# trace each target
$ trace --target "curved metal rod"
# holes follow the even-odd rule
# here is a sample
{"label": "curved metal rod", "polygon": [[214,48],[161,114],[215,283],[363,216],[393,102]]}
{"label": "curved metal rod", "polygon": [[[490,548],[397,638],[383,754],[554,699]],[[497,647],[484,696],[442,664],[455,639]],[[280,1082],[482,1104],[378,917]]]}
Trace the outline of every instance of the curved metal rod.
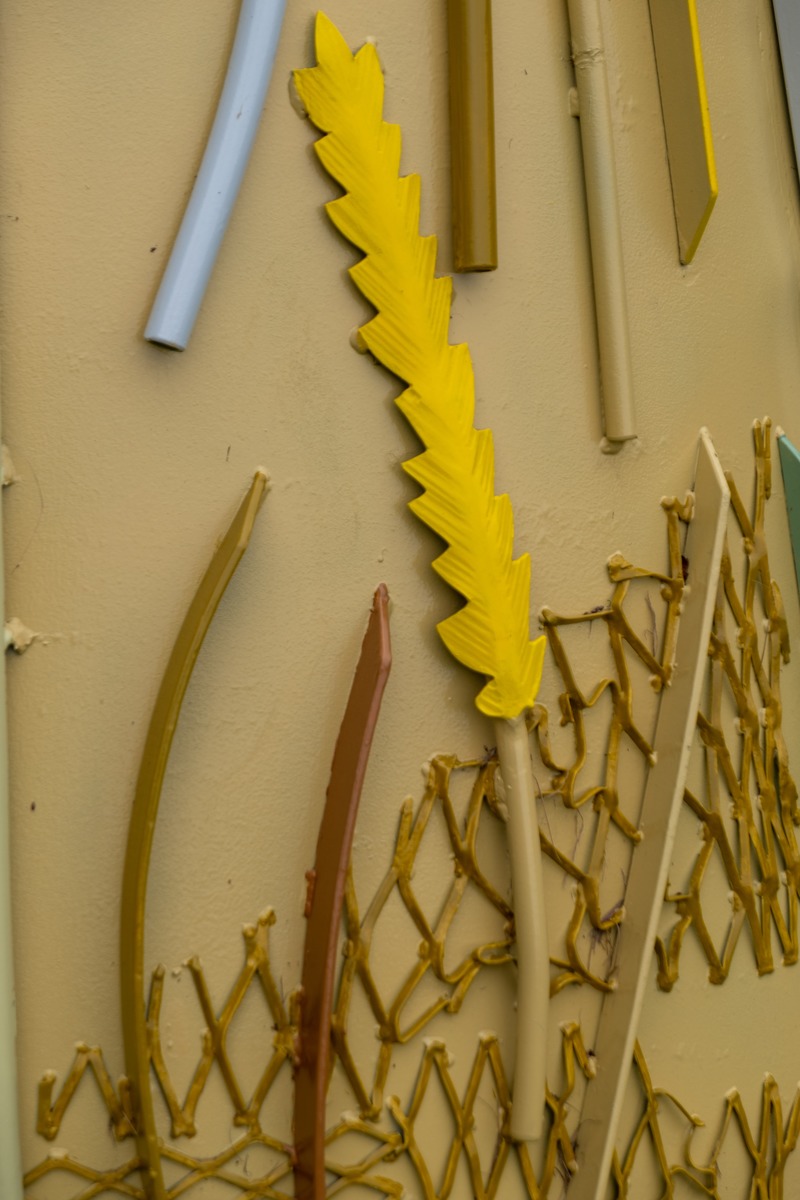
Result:
{"label": "curved metal rod", "polygon": [[308,890],[305,915],[308,919],[304,951],[294,1106],[295,1172],[295,1200],[324,1200],[326,1190],[324,1157],[326,1092],[329,1078],[331,1023],[335,977],[339,956],[339,934],[346,878],[360,796],[391,661],[387,588],[382,583],[375,592],[373,607],[333,757],[330,780],[319,831],[314,869],[308,873]]}
{"label": "curved metal rod", "polygon": [[145,330],[145,339],[175,350],[186,349],[251,152],[272,71],[287,0],[243,0],[225,82],[201,166]]}
{"label": "curved metal rod", "polygon": [[145,1200],[167,1200],[149,1078],[150,1065],[144,983],[145,902],[151,850],[163,780],[180,710],[196,659],[219,603],[248,545],[254,522],[268,486],[267,474],[259,470],[231,525],[215,553],[185,617],[168,662],[155,703],[143,751],[129,828],[123,880],[120,931],[120,988],[126,1072],[129,1080]]}

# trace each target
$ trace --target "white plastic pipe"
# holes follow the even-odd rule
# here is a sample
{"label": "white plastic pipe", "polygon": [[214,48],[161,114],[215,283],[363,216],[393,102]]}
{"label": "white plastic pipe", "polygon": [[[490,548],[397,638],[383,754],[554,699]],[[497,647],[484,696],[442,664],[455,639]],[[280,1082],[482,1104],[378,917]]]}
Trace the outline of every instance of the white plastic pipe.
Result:
{"label": "white plastic pipe", "polygon": [[[14,982],[11,908],[9,804],[5,671],[5,649],[0,654],[0,1197],[4,1200],[23,1200],[21,1153],[20,1149],[16,1058],[16,1011]],[[0,525],[0,611],[4,611],[4,593],[2,563],[2,542]]]}
{"label": "white plastic pipe", "polygon": [[145,331],[146,340],[177,350],[186,349],[250,155],[271,74],[287,0],[243,0],[224,86],[203,160]]}
{"label": "white plastic pipe", "polygon": [[546,1067],[550,980],[550,969],[539,829],[528,733],[524,715],[511,720],[498,720],[495,724],[498,755],[508,814],[508,831],[517,957],[517,1040],[510,1129],[514,1140],[540,1142],[544,1129]]}
{"label": "white plastic pipe", "polygon": [[571,45],[576,77],[577,109],[580,125],[593,274],[605,436],[610,446],[636,437],[628,320],[611,112],[598,0],[568,0]]}

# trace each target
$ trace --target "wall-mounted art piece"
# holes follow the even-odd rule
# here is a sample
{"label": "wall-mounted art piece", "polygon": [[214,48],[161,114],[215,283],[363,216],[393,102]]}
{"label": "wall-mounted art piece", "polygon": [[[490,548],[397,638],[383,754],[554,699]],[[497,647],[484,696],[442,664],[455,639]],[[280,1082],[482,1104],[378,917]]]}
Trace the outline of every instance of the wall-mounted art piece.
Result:
{"label": "wall-mounted art piece", "polygon": [[327,1093],[331,1068],[331,1028],[340,952],[340,928],[358,806],[383,695],[392,663],[388,616],[389,596],[384,585],[375,592],[373,608],[335,749],[329,786],[321,820],[314,866],[307,874],[308,889],[304,914],[307,920],[299,1010],[300,1024],[297,1037],[294,1105],[295,1191],[296,1200],[324,1200],[326,1192],[325,1150]]}
{"label": "wall-mounted art piece", "polygon": [[161,1147],[158,1135],[152,1091],[151,1068],[153,1053],[148,1030],[148,1004],[145,994],[145,926],[148,874],[160,799],[169,756],[184,696],[198,655],[220,601],[248,545],[256,517],[269,485],[265,471],[257,471],[249,490],[200,583],[180,629],[162,679],[146,737],[130,820],[123,881],[120,926],[120,986],[127,1079],[125,1090],[141,1163],[142,1183],[146,1200],[166,1200],[167,1193],[161,1165]]}
{"label": "wall-mounted art piece", "polygon": [[695,0],[650,0],[650,13],[671,182],[680,261],[686,265],[693,260],[717,199],[718,187],[698,19]]}
{"label": "wall-mounted art piece", "polygon": [[383,77],[375,48],[368,43],[354,56],[333,24],[321,13],[316,21],[316,67],[295,72],[296,87],[313,123],[326,135],[314,145],[321,162],[346,193],[325,206],[334,225],[366,256],[349,272],[361,292],[379,311],[358,331],[365,347],[408,387],[395,401],[426,448],[402,467],[424,491],[408,505],[449,547],[433,563],[435,571],[466,601],[465,606],[437,626],[443,642],[458,661],[488,678],[476,699],[477,709],[493,719],[508,802],[519,974],[519,1027],[513,1119],[516,1137],[540,1139],[543,1125],[549,970],[534,785],[524,713],[535,700],[542,672],[545,638],[529,639],[530,556],[513,559],[513,515],[508,495],[494,495],[494,453],[491,431],[474,428],[474,379],[468,347],[449,343],[448,331],[452,286],[449,278],[435,276],[437,238],[419,235],[419,176],[398,176],[401,141],[400,129],[383,121]]}
{"label": "wall-mounted art piece", "polygon": [[616,967],[616,990],[605,997],[595,1043],[597,1075],[588,1088],[581,1116],[585,1124],[578,1158],[583,1168],[570,1188],[578,1200],[603,1200],[616,1141],[643,1000],[683,794],[708,650],[730,494],[708,432],[701,433],[693,491],[687,502],[688,531],[683,556],[689,565],[675,650],[675,669],[661,700],[638,830],[642,841],[633,855],[626,885],[622,944]]}
{"label": "wall-mounted art piece", "polygon": [[773,0],[773,7],[779,42],[783,76],[794,141],[795,155],[799,162],[798,145],[800,141],[800,11],[793,0]]}
{"label": "wall-mounted art piece", "polygon": [[799,595],[800,593],[800,453],[784,432],[778,428],[777,439],[786,503],[788,522]]}
{"label": "wall-mounted art piece", "polygon": [[[702,839],[685,839],[681,853],[674,855],[670,885],[665,894],[664,916],[669,918],[655,942],[658,987],[669,993],[685,970],[686,961],[717,986],[727,982],[733,966],[765,976],[774,972],[777,963],[792,967],[800,955],[797,914],[800,909],[800,847],[796,833],[798,793],[785,729],[787,700],[794,685],[786,674],[792,657],[786,609],[795,597],[784,596],[773,566],[780,540],[767,507],[774,490],[770,419],[754,423],[755,465],[754,499],[749,506],[732,474],[727,474],[731,495],[731,525],[725,536],[704,686],[680,820],[686,830],[698,830]],[[722,915],[713,908],[723,887],[729,899]],[[784,437],[777,438],[782,458]]]}
{"label": "wall-mounted art piece", "polygon": [[[751,407],[761,395],[796,446],[800,204],[771,3],[697,4],[722,196],[690,267],[679,266],[651,4],[513,0],[490,4],[500,269],[480,279],[450,271],[451,38],[456,0],[339,1],[315,31],[313,7],[287,3],[255,148],[186,355],[166,353],[140,335],[212,129],[240,16],[275,19],[274,1],[80,3],[4,5],[0,47],[0,333],[2,426],[20,482],[3,494],[5,622],[19,644],[39,630],[25,654],[8,653],[8,865],[0,829],[0,890],[9,890],[17,1035],[0,1010],[0,1200],[569,1200],[607,1185],[602,1200],[795,1200],[800,1194],[800,1042],[794,1035],[800,990],[800,705],[796,704],[800,602],[778,447]],[[619,454],[601,454],[597,322],[583,146],[601,81],[613,161],[636,418]],[[254,463],[270,464],[269,502],[208,626],[266,485]],[[720,552],[708,544],[727,489],[730,497]],[[12,996],[3,929],[0,1004]],[[488,84],[488,24],[476,52]]]}
{"label": "wall-mounted art piece", "polygon": [[[17,1012],[14,965],[11,893],[10,800],[8,766],[8,740],[6,710],[5,661],[0,658],[0,1195],[11,1200],[21,1200],[22,1172],[19,1133],[17,1066]],[[4,610],[3,559],[3,543],[0,535],[0,610]],[[4,474],[3,483],[8,482]]]}
{"label": "wall-mounted art piece", "polygon": [[146,340],[173,350],[184,351],[190,338],[249,161],[271,77],[287,0],[241,0],[238,24],[224,84],[202,162],[145,329]]}
{"label": "wall-mounted art piece", "polygon": [[451,159],[451,194],[454,270],[458,272],[493,270],[498,266],[492,30],[492,0],[447,0]]}
{"label": "wall-mounted art piece", "polygon": [[617,451],[624,442],[637,437],[627,295],[612,114],[602,20],[598,0],[568,0],[570,46],[575,75],[575,87],[571,96],[572,112],[579,119],[592,267],[604,433],[607,449]]}

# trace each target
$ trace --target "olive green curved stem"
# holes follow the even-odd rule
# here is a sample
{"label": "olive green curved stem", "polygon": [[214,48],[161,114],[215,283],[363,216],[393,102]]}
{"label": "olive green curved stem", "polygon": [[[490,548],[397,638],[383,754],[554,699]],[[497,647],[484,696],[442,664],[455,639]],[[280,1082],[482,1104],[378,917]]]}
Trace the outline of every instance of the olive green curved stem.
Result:
{"label": "olive green curved stem", "polygon": [[235,517],[213,557],[181,626],[161,683],[150,722],[139,771],[129,829],[123,881],[120,934],[120,988],[126,1072],[129,1080],[145,1200],[166,1200],[167,1194],[162,1172],[160,1146],[156,1128],[150,1079],[150,1062],[144,984],[145,903],[151,850],[163,780],[180,710],[197,656],[219,603],[248,544],[256,516],[269,484],[265,472],[258,471]]}
{"label": "olive green curved stem", "polygon": [[498,720],[495,724],[499,762],[506,795],[518,975],[517,1039],[511,1119],[511,1135],[515,1140],[537,1142],[543,1138],[546,1091],[546,1067],[550,977],[548,942],[539,830],[528,734],[524,714],[512,720]]}

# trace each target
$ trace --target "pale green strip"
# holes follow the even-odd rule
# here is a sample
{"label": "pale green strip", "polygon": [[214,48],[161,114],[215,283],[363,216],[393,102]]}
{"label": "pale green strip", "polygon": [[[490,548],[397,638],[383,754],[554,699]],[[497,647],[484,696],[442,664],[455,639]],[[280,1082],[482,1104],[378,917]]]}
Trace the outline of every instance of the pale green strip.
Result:
{"label": "pale green strip", "polygon": [[781,466],[796,576],[800,592],[800,453],[784,434],[777,439],[780,455]]}

